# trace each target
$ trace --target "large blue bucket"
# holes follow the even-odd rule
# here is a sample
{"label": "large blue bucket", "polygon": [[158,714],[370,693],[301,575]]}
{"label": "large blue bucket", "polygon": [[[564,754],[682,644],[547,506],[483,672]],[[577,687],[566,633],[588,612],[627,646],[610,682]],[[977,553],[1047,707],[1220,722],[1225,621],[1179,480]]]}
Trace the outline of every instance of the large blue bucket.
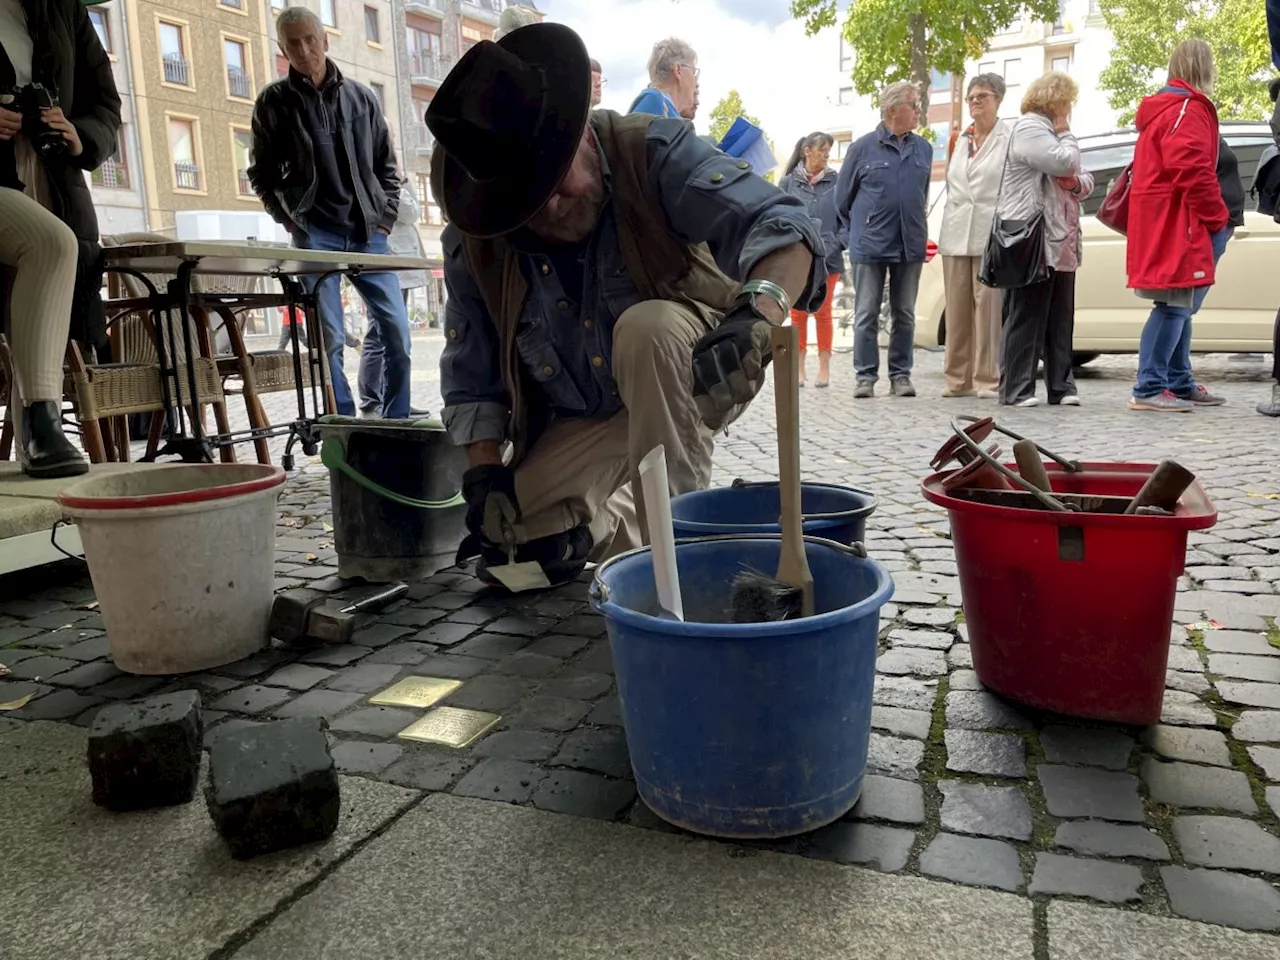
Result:
{"label": "large blue bucket", "polygon": [[[781,511],[778,481],[750,482],[736,479],[731,486],[692,492],[675,497],[670,502],[676,539],[696,538],[729,534],[773,535],[781,533],[779,521]],[[801,493],[804,535],[850,544],[864,540],[866,520],[875,510],[877,503],[875,494],[859,489],[828,484],[803,483]]]}
{"label": "large blue bucket", "polygon": [[593,606],[606,617],[629,750],[640,796],[663,819],[697,833],[744,839],[779,838],[809,831],[838,819],[858,801],[867,761],[880,608],[894,593],[890,575],[856,548],[806,537],[806,551],[815,582],[815,616],[793,621],[745,624],[726,623],[733,578],[743,567],[772,572],[778,565],[780,537],[730,537],[679,543],[677,556],[685,613],[693,623],[655,617],[657,603],[650,551],[646,548],[617,557],[598,568],[591,590]]}

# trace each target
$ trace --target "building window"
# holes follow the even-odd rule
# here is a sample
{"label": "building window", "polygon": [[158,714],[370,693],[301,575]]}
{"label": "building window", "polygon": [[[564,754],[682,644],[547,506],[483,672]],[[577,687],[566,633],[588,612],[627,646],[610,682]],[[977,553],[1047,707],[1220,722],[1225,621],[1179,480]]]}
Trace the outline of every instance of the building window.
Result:
{"label": "building window", "polygon": [[1018,14],[1007,26],[1002,29],[997,30],[997,35],[1004,35],[1020,33],[1023,28],[1022,14]]}
{"label": "building window", "polygon": [[946,162],[950,135],[950,123],[946,121],[940,121],[929,125],[933,135],[932,145],[933,149],[933,163]]}
{"label": "building window", "polygon": [[369,85],[370,89],[378,103],[380,109],[385,115],[386,106],[384,85],[372,82]]}
{"label": "building window", "polygon": [[91,174],[91,181],[95,186],[114,189],[128,189],[130,185],[129,174],[124,147],[124,139],[125,133],[123,125],[118,132],[115,151]]}
{"label": "building window", "polygon": [[852,103],[854,98],[854,88],[850,86],[840,88],[838,93],[837,102],[838,105],[848,105]]}
{"label": "building window", "polygon": [[1003,76],[1007,84],[1018,84],[1021,68],[1021,58],[1005,59]]}
{"label": "building window", "polygon": [[996,62],[992,61],[984,61],[979,64],[978,73],[997,73]]}
{"label": "building window", "polygon": [[253,91],[252,78],[247,68],[247,52],[245,43],[238,41],[224,38],[223,44],[228,93],[230,97],[248,100],[253,99]]}
{"label": "building window", "polygon": [[464,25],[460,29],[461,37],[461,42],[463,53],[469,50],[476,44],[484,40],[489,39],[483,32],[476,28]]}
{"label": "building window", "polygon": [[1050,70],[1066,73],[1070,73],[1071,59],[1068,55],[1061,57],[1056,57],[1051,60]]}
{"label": "building window", "polygon": [[159,21],[159,36],[164,80],[168,83],[185,86],[191,86],[189,64],[186,52],[185,27],[164,21]]}
{"label": "building window", "polygon": [[445,72],[445,64],[441,55],[442,49],[442,39],[440,35],[414,26],[407,26],[406,39],[410,61],[411,77],[425,77],[436,80],[443,79]]}
{"label": "building window", "polygon": [[194,120],[170,118],[168,122],[170,146],[174,169],[174,181],[177,189],[196,191],[202,188],[201,170],[198,162],[196,125]]}
{"label": "building window", "polygon": [[338,25],[336,14],[336,7],[335,0],[321,0],[321,20],[325,26],[336,29]]}
{"label": "building window", "polygon": [[232,134],[233,159],[237,180],[237,194],[242,197],[254,197],[254,193],[248,177],[247,171],[250,161],[252,146],[252,133],[248,130],[233,127]]}
{"label": "building window", "polygon": [[105,52],[112,53],[111,35],[107,12],[99,7],[93,7],[88,10],[90,20]]}
{"label": "building window", "polygon": [[244,0],[218,0],[219,5],[238,10],[244,10]]}
{"label": "building window", "polygon": [[380,37],[379,11],[375,7],[364,6],[364,19],[367,42],[376,44],[381,42]]}
{"label": "building window", "polygon": [[839,68],[842,74],[846,74],[852,71],[853,56],[852,52],[849,48],[846,41],[842,36],[839,40]]}
{"label": "building window", "polygon": [[945,72],[941,70],[929,70],[929,89],[934,91],[948,94],[951,93],[951,74]]}

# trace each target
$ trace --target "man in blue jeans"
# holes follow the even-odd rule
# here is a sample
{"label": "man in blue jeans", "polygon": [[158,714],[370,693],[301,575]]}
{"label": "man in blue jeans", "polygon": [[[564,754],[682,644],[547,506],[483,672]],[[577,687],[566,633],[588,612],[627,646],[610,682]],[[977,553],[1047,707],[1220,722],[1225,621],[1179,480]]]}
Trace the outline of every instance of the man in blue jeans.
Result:
{"label": "man in blue jeans", "polygon": [[[396,221],[400,192],[400,179],[380,103],[370,89],[343,76],[327,56],[328,38],[320,19],[307,8],[293,7],[282,12],[277,21],[277,42],[290,64],[288,75],[267,85],[258,96],[253,115],[253,158],[246,175],[267,212],[288,230],[298,248],[390,255],[389,233]],[[388,418],[408,418],[410,409],[410,342],[407,315],[396,275],[388,273],[364,273],[350,279],[366,305],[384,352],[382,415]],[[345,338],[339,276],[326,279],[316,292],[338,414],[355,415],[356,405],[342,365]]]}

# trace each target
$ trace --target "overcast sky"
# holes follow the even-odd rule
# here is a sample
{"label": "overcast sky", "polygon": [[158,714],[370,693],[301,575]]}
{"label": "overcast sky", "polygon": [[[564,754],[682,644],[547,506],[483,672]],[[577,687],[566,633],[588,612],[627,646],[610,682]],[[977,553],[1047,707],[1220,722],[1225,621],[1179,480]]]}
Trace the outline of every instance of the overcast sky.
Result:
{"label": "overcast sky", "polygon": [[549,19],[569,25],[582,36],[592,56],[601,62],[607,79],[602,106],[625,112],[633,98],[647,84],[647,60],[654,42],[673,35],[688,41],[698,53],[701,87],[698,129],[706,133],[710,110],[723,95],[735,87],[741,93],[746,111],[758,116],[780,154],[799,137],[822,125],[833,65],[813,70],[813,42],[805,39],[801,23],[790,18],[788,0],[536,0]]}

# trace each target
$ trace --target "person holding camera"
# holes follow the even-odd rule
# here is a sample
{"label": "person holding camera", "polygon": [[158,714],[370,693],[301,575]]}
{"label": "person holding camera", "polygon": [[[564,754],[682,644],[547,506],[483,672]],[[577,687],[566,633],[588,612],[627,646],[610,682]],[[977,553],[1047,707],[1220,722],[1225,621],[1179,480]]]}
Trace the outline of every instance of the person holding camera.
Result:
{"label": "person holding camera", "polygon": [[62,363],[69,335],[101,349],[106,343],[100,288],[103,274],[96,215],[84,175],[116,152],[121,105],[107,56],[80,0],[0,0],[0,224],[0,262],[16,270],[9,292],[9,326],[16,387],[12,398],[19,459],[28,474],[48,477],[76,475],[88,468],[61,429]]}

